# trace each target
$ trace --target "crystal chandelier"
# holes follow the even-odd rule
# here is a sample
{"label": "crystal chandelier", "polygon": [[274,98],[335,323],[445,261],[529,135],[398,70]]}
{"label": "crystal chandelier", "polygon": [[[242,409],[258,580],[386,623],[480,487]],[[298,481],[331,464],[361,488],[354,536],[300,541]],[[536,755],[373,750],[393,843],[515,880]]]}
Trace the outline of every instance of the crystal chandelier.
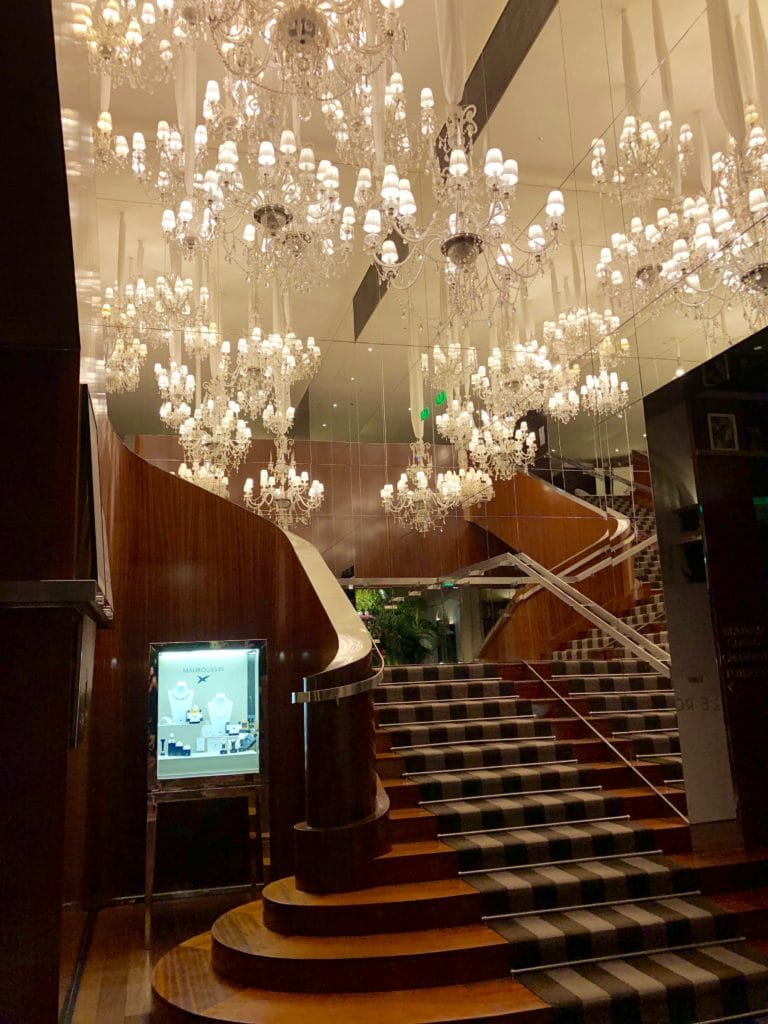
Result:
{"label": "crystal chandelier", "polygon": [[118,393],[135,391],[139,383],[141,369],[146,359],[151,336],[151,309],[143,280],[140,276],[136,281],[130,281],[121,287],[118,283],[105,289],[101,310],[102,333],[106,357],[106,385],[108,393]]}
{"label": "crystal chandelier", "polygon": [[465,324],[488,305],[490,313],[497,306],[513,308],[516,295],[529,279],[540,273],[555,247],[564,212],[563,195],[558,191],[551,191],[546,206],[546,230],[536,223],[529,226],[524,246],[519,243],[520,231],[512,221],[512,203],[518,178],[518,165],[495,148],[487,150],[483,169],[479,168],[474,149],[475,107],[459,108],[448,117],[445,132],[438,137],[438,150],[432,163],[431,181],[435,210],[424,224],[417,224],[418,208],[408,179],[400,177],[395,164],[386,164],[378,195],[374,189],[371,171],[365,167],[359,170],[354,202],[365,214],[363,230],[365,248],[383,280],[397,287],[410,288],[427,262],[437,266],[444,276],[448,294],[449,322],[457,318]]}
{"label": "crystal chandelier", "polygon": [[[431,88],[422,88],[420,99],[420,116],[418,124],[409,128],[402,75],[395,70],[384,88],[381,140],[384,162],[394,164],[409,173],[427,169],[433,157],[437,126],[434,110],[435,102]],[[338,156],[345,163],[357,163],[360,153],[375,152],[374,123],[374,85],[366,79],[358,83],[341,99],[327,94],[322,97],[321,108],[327,129],[335,139]]]}
{"label": "crystal chandelier", "polygon": [[215,377],[205,384],[205,396],[202,403],[195,408],[193,415],[183,422],[178,429],[180,443],[184,452],[185,460],[188,464],[205,464],[223,473],[238,466],[249,449],[251,442],[251,430],[240,416],[240,405],[231,398],[221,378]]}
{"label": "crystal chandelier", "polygon": [[258,154],[258,143],[260,139],[271,136],[280,130],[280,126],[285,123],[286,109],[282,99],[260,89],[251,87],[241,78],[226,74],[220,84],[218,80],[209,80],[206,86],[203,104],[203,121],[210,138],[215,138],[221,141],[232,141],[244,144],[247,155]]}
{"label": "crystal chandelier", "polygon": [[613,371],[609,373],[605,368],[601,368],[597,375],[586,374],[586,383],[581,386],[581,405],[587,411],[599,416],[620,415],[627,407],[629,403],[629,389],[626,381],[620,381],[617,373]]}
{"label": "crystal chandelier", "polygon": [[95,0],[77,4],[76,31],[87,46],[91,65],[95,71],[106,73],[116,85],[127,84],[135,88],[152,88],[155,84],[168,80],[176,59],[175,49],[202,35],[205,28],[204,0]]}
{"label": "crystal chandelier", "polygon": [[236,78],[245,80],[249,85],[299,96],[306,100],[327,95],[338,97],[348,92],[355,84],[368,77],[388,58],[394,59],[405,46],[405,34],[397,13],[404,0],[208,0],[210,33],[226,68]]}
{"label": "crystal chandelier", "polygon": [[491,415],[486,411],[481,410],[481,427],[476,429],[468,445],[469,456],[475,466],[494,479],[509,480],[519,471],[526,472],[529,466],[535,461],[537,450],[535,434],[528,430],[526,420],[521,420],[517,426],[513,417]]}
{"label": "crystal chandelier", "polygon": [[235,374],[236,388],[244,409],[252,420],[262,415],[265,428],[276,434],[287,432],[292,427],[294,410],[290,403],[290,389],[301,381],[313,379],[319,369],[321,354],[314,338],[308,337],[306,344],[291,331],[282,334],[276,331],[264,336],[257,326],[248,337],[239,339]]}
{"label": "crystal chandelier", "polygon": [[433,468],[429,444],[420,439],[410,444],[411,460],[395,486],[388,483],[381,490],[382,505],[386,513],[390,515],[403,527],[424,534],[434,530],[442,530],[449,512],[459,505],[460,485],[456,473],[450,476],[438,473],[434,489],[430,482],[433,475]]}
{"label": "crystal chandelier", "polygon": [[181,462],[176,474],[181,478],[223,498],[229,498],[229,480],[224,470],[206,463],[201,464],[197,463],[188,466],[186,462]]}
{"label": "crystal chandelier", "polygon": [[199,184],[191,196],[186,196],[180,202],[176,211],[170,207],[164,210],[161,223],[164,236],[173,255],[179,256],[183,259],[190,260],[200,257],[207,259],[212,249],[216,236],[219,217],[224,209],[224,194],[218,183],[216,172],[207,172],[203,182]]}
{"label": "crystal chandelier", "polygon": [[656,128],[649,120],[643,120],[631,114],[626,116],[617,145],[618,152],[615,166],[611,168],[606,162],[607,148],[603,138],[593,139],[591,170],[593,181],[603,191],[619,201],[632,201],[642,204],[675,192],[675,164],[678,169],[678,175],[684,172],[693,151],[693,132],[688,124],[683,124],[676,134],[669,111],[663,111],[659,114]]}
{"label": "crystal chandelier", "polygon": [[421,359],[422,371],[425,381],[437,389],[443,389],[448,393],[467,388],[472,375],[477,369],[477,353],[473,346],[463,345],[458,341],[452,340],[444,347],[438,343],[433,346],[431,364],[427,353],[423,353]]}
{"label": "crystal chandelier", "polygon": [[597,351],[601,365],[613,368],[628,355],[630,346],[627,338],[618,336],[620,317],[614,314],[609,307],[602,314],[589,306],[570,309],[559,314],[556,321],[544,321],[542,329],[543,343],[563,361],[577,360],[592,350]]}
{"label": "crystal chandelier", "polygon": [[486,365],[481,365],[471,378],[473,392],[481,400],[491,417],[505,422],[518,420],[530,411],[546,411],[549,407],[549,398],[558,393],[569,394],[575,387],[579,374],[579,365],[551,363],[547,347],[532,338],[531,341],[508,344],[503,348],[496,347],[491,351]]}
{"label": "crystal chandelier", "polygon": [[118,334],[111,342],[107,350],[105,365],[106,373],[106,389],[108,393],[119,393],[136,391],[140,381],[140,371],[146,360],[147,354],[147,346],[136,337],[132,338],[128,335]]}
{"label": "crystal chandelier", "polygon": [[[254,189],[231,188],[225,211],[227,227],[224,240],[226,258],[240,265],[249,276],[279,278],[282,285],[305,291],[314,284],[337,275],[348,266],[354,235],[355,214],[352,206],[342,207],[339,191],[339,169],[328,160],[316,161],[312,147],[299,148],[293,131],[285,129],[277,146],[265,138],[259,143]],[[233,165],[237,161],[237,146],[234,142],[225,144]],[[222,150],[220,146],[219,174]]]}
{"label": "crystal chandelier", "polygon": [[[162,119],[157,125],[154,152],[147,153],[147,142],[142,132],[133,132],[130,156],[130,168],[133,176],[151,200],[158,200],[166,204],[177,202],[185,193],[185,178],[186,152],[181,132]],[[193,180],[201,181],[201,165],[208,148],[208,134],[204,125],[198,125],[194,134],[194,152],[193,156],[194,174]]]}
{"label": "crystal chandelier", "polygon": [[162,402],[159,412],[162,422],[176,430],[191,417],[196,395],[196,380],[194,375],[189,373],[186,365],[178,365],[172,361],[168,370],[159,363],[155,364],[154,371]]}
{"label": "crystal chandelier", "polygon": [[270,457],[268,468],[261,470],[258,497],[254,493],[254,480],[248,477],[244,485],[244,503],[248,509],[275,522],[281,529],[290,529],[296,526],[309,523],[312,513],[321,508],[324,498],[324,485],[315,478],[310,483],[307,471],[296,471],[293,450],[293,442],[283,434],[275,439],[275,455]]}

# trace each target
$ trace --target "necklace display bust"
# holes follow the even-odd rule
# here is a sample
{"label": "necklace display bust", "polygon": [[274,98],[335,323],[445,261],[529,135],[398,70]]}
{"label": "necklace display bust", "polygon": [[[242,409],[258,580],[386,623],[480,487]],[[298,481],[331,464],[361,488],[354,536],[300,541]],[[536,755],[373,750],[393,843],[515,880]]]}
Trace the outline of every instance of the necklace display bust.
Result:
{"label": "necklace display bust", "polygon": [[187,713],[192,706],[194,698],[194,692],[183,679],[176,682],[175,686],[168,691],[168,695],[172,722],[175,724],[182,724],[186,722],[186,717]]}
{"label": "necklace display bust", "polygon": [[217,693],[208,703],[208,709],[211,728],[211,735],[216,736],[221,736],[225,735],[227,725],[231,718],[233,709],[233,701],[228,698],[224,693]]}

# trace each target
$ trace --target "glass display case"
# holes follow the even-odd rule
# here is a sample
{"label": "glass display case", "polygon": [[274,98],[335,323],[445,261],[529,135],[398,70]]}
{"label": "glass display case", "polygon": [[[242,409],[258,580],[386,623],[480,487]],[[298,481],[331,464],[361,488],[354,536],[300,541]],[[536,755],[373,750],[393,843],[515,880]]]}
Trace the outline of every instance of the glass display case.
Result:
{"label": "glass display case", "polygon": [[261,708],[266,669],[265,642],[257,640],[195,643],[157,643],[150,646],[150,735],[154,734],[158,781],[219,777],[246,774],[263,775],[262,752],[263,717]]}

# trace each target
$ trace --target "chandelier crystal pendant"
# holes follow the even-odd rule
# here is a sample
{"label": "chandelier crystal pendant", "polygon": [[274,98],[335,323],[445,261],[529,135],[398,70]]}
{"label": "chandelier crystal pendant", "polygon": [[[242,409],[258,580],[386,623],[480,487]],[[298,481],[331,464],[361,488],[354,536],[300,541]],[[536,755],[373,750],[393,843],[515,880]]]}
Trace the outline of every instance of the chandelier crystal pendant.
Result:
{"label": "chandelier crystal pendant", "polygon": [[[160,120],[157,125],[154,152],[148,152],[146,139],[142,132],[133,132],[130,156],[130,167],[132,175],[150,199],[169,204],[178,202],[185,194],[185,171],[187,156],[181,132],[166,121]],[[208,142],[207,128],[203,125],[198,125],[194,132],[193,179],[199,185],[202,181],[202,161],[207,152]]]}
{"label": "chandelier crystal pendant", "polygon": [[429,444],[420,439],[410,444],[411,460],[395,486],[388,483],[381,490],[382,505],[386,513],[394,518],[404,528],[424,534],[434,530],[442,531],[446,519],[450,511],[458,506],[460,501],[460,483],[455,473],[449,478],[443,474],[437,474],[434,488],[430,482],[434,473]]}
{"label": "chandelier crystal pendant", "polygon": [[134,88],[152,89],[156,83],[168,81],[176,61],[176,49],[202,36],[205,30],[205,0],[94,0],[77,4],[75,30],[87,47],[91,65],[94,70],[108,74],[115,85],[126,84]]}
{"label": "chandelier crystal pendant", "polygon": [[516,161],[504,158],[499,148],[487,150],[483,167],[479,166],[473,143],[477,130],[473,105],[458,109],[448,117],[445,132],[438,137],[438,150],[432,163],[431,181],[435,210],[424,224],[418,224],[418,207],[408,179],[400,176],[396,164],[387,164],[377,195],[370,169],[363,166],[358,174],[354,203],[365,212],[363,229],[365,248],[383,280],[396,287],[410,288],[426,263],[438,266],[447,287],[449,323],[457,319],[465,325],[483,310],[489,315],[498,307],[514,308],[515,297],[528,280],[541,273],[556,246],[565,208],[561,191],[550,191],[546,207],[546,228],[534,223],[528,229],[524,246],[519,243],[520,230],[512,221],[512,205],[519,174]]}
{"label": "chandelier crystal pendant", "polygon": [[250,510],[273,521],[279,527],[287,530],[299,525],[309,524],[312,514],[322,506],[324,498],[324,485],[316,479],[310,480],[307,471],[298,472],[295,465],[292,440],[282,434],[275,438],[275,455],[270,457],[268,468],[261,470],[258,495],[255,494],[253,478],[246,479],[244,486],[244,504]]}
{"label": "chandelier crystal pendant", "polygon": [[[351,206],[343,207],[339,191],[339,169],[328,160],[316,161],[312,147],[299,147],[292,130],[283,130],[277,146],[267,139],[260,140],[255,168],[256,187],[252,189],[237,188],[224,191],[226,227],[224,242],[226,259],[237,263],[249,276],[279,278],[282,286],[304,291],[341,273],[348,265],[354,238],[355,213]],[[234,142],[225,144],[234,164],[237,160],[237,146]],[[217,172],[220,177],[222,145]]]}
{"label": "chandelier crystal pendant", "polygon": [[558,393],[569,394],[577,385],[580,366],[550,362],[547,345],[541,345],[535,338],[528,341],[508,344],[503,348],[496,347],[491,351],[486,365],[481,365],[471,378],[472,389],[491,417],[507,423],[518,421],[530,411],[547,411],[551,397]]}
{"label": "chandelier crystal pendant", "polygon": [[388,59],[395,59],[406,46],[405,32],[397,14],[404,0],[208,0],[209,27],[214,43],[227,70],[236,78],[245,80],[251,88],[259,87],[300,97],[304,100],[318,99],[325,95],[335,98],[345,94],[357,83],[368,77]]}
{"label": "chandelier crystal pendant", "polygon": [[287,117],[286,105],[282,98],[256,88],[250,88],[246,81],[227,73],[221,81],[212,79],[207,81],[203,104],[203,122],[210,138],[220,141],[233,141],[242,145],[247,154],[258,153],[258,141],[279,132]]}

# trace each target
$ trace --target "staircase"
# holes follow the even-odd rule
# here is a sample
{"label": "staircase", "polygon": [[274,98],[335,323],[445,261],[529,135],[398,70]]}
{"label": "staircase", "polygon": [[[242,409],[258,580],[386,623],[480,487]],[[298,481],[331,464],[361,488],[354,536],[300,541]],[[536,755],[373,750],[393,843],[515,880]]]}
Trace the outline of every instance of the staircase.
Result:
{"label": "staircase", "polygon": [[[377,692],[377,767],[390,801],[391,851],[377,858],[370,889],[320,896],[300,891],[292,877],[268,884],[261,899],[223,915],[209,932],[177,947],[157,964],[153,980],[156,1018],[159,1022],[205,1021],[274,1024],[303,1019],[319,1024],[445,1024],[458,1021],[528,1024],[677,1024],[754,1019],[768,1013],[768,963],[761,954],[768,936],[768,854],[692,855],[686,821],[674,810],[685,807],[674,700],[670,682],[633,654],[590,629],[535,666],[478,664],[389,668]],[[651,574],[624,620],[666,645],[663,602]]]}
{"label": "staircase", "polygon": [[[689,1022],[744,1018],[768,1009],[768,961],[746,943],[736,907],[751,915],[750,934],[768,935],[763,910],[768,892],[764,887],[715,903],[701,892],[753,884],[736,866],[728,878],[717,874],[717,861],[682,855],[690,843],[685,821],[673,812],[685,806],[675,700],[669,679],[594,628],[567,643],[537,669],[564,700],[560,702],[541,679],[504,679],[494,666],[483,666],[484,679],[434,683],[412,668],[406,679],[391,672],[377,694],[379,721],[388,756],[400,759],[405,777],[419,786],[420,806],[435,815],[439,840],[456,851],[460,877],[480,892],[483,921],[508,942],[511,974],[554,1008],[557,1022],[610,1021]],[[622,619],[668,650],[656,545],[637,558],[634,570],[644,596]],[[644,509],[636,520],[640,536],[655,533],[652,513]],[[629,767],[578,718],[577,711],[630,762]],[[478,670],[467,665],[466,677]]]}

